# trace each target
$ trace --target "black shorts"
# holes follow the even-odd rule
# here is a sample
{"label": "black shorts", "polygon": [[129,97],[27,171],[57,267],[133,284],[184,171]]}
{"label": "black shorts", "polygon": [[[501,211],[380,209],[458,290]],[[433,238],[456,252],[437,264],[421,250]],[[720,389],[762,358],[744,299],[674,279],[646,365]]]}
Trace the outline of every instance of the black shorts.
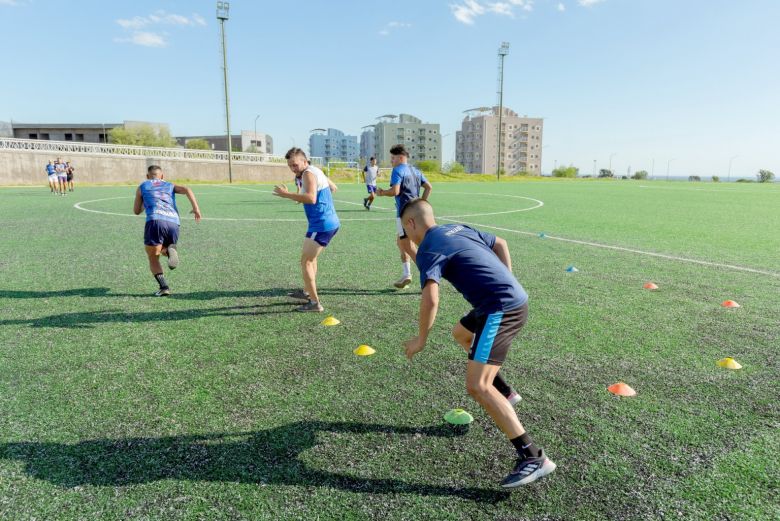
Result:
{"label": "black shorts", "polygon": [[494,365],[502,365],[505,359],[512,342],[526,322],[528,314],[528,303],[511,310],[487,314],[480,314],[473,310],[463,317],[459,322],[463,327],[475,335],[468,355],[469,359],[480,363]]}
{"label": "black shorts", "polygon": [[144,245],[151,246],[161,245],[166,248],[171,244],[176,244],[178,240],[179,229],[179,225],[171,222],[159,220],[151,220],[146,222],[144,234]]}

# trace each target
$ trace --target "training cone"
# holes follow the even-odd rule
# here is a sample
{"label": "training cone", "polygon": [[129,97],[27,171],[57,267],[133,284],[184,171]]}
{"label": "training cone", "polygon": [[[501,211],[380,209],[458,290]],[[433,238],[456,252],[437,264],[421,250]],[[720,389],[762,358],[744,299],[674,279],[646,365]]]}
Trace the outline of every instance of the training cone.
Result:
{"label": "training cone", "polygon": [[445,421],[451,424],[456,425],[465,425],[470,424],[473,420],[472,415],[462,409],[457,408],[451,410],[447,412],[444,416]]}
{"label": "training cone", "polygon": [[650,290],[656,290],[659,288],[658,287],[655,283],[649,282],[648,282],[643,285],[644,290],[645,289]]}
{"label": "training cone", "polygon": [[321,325],[326,326],[334,326],[340,324],[339,320],[332,316],[328,316],[328,317],[324,319],[321,323]]}
{"label": "training cone", "polygon": [[732,300],[727,300],[722,303],[722,307],[731,308],[739,308],[740,306],[738,303]]}
{"label": "training cone", "polygon": [[368,356],[372,355],[376,352],[374,349],[367,345],[361,345],[354,349],[353,352],[354,354],[360,356]]}
{"label": "training cone", "polygon": [[636,391],[626,384],[622,382],[618,382],[608,387],[607,390],[612,393],[619,396],[636,396]]}
{"label": "training cone", "polygon": [[574,273],[579,271],[574,265],[567,267],[565,271],[570,273]]}
{"label": "training cone", "polygon": [[717,361],[717,365],[724,368],[736,370],[741,369],[742,365],[738,363],[735,359],[730,357],[727,357]]}
{"label": "training cone", "polygon": [[545,233],[543,232],[542,232],[538,234],[538,237],[543,239],[547,237]]}

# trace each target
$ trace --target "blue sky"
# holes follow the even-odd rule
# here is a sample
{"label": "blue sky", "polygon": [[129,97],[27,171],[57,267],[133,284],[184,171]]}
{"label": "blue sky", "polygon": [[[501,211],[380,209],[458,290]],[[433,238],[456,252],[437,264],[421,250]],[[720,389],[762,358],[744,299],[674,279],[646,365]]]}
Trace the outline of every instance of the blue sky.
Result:
{"label": "blue sky", "polygon": [[[655,175],[665,175],[669,159],[671,175],[726,175],[730,158],[734,156],[732,176],[753,176],[760,167],[780,173],[779,37],[780,0],[524,0],[264,1],[234,0],[227,28],[233,130],[251,129],[258,114],[258,129],[274,136],[276,153],[307,142],[309,128],[334,127],[354,135],[381,114],[406,112],[442,126],[445,160],[454,158],[454,131],[459,129],[464,109],[496,103],[497,48],[503,40],[512,45],[505,64],[505,105],[522,114],[545,118],[543,170],[570,163],[591,174],[594,159],[605,168],[611,155],[615,173],[655,167]],[[220,41],[214,1],[0,0],[0,44],[3,49],[3,79],[0,83],[0,119],[33,122],[114,122],[144,120],[170,123],[174,135],[224,133]]]}

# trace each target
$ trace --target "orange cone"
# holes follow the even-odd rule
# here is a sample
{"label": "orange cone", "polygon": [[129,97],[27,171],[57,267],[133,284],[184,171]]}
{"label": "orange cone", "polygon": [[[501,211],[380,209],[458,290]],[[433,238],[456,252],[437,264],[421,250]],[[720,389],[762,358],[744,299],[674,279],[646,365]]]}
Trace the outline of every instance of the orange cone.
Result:
{"label": "orange cone", "polygon": [[739,308],[740,306],[738,303],[732,300],[727,300],[720,304],[724,307],[729,308]]}
{"label": "orange cone", "polygon": [[608,387],[607,390],[612,393],[619,396],[628,396],[626,397],[634,396],[638,393],[626,384],[622,382],[618,382]]}
{"label": "orange cone", "polygon": [[656,290],[659,288],[658,287],[655,283],[649,282],[648,282],[643,285],[644,290],[645,289],[652,290]]}

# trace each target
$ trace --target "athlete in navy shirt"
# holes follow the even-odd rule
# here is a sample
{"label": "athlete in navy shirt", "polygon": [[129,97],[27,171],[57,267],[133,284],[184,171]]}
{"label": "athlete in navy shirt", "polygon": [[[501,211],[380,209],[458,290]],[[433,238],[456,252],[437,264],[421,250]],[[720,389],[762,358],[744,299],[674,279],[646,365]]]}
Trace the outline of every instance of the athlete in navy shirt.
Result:
{"label": "athlete in navy shirt", "polygon": [[453,328],[453,337],[468,353],[466,384],[469,394],[482,406],[508,438],[517,451],[518,457],[514,469],[500,484],[505,488],[513,488],[527,484],[552,472],[556,466],[530,439],[510,402],[512,392],[499,373],[512,341],[526,322],[528,309],[528,296],[511,271],[511,259],[506,241],[488,233],[482,232],[461,224],[436,225],[433,209],[427,201],[417,199],[409,202],[401,209],[401,220],[407,235],[418,246],[417,259],[422,289],[418,335],[404,343],[406,355],[410,360],[424,348],[438,309],[439,285],[442,278],[448,280],[474,308]]}
{"label": "athlete in navy shirt", "polygon": [[169,269],[175,269],[179,261],[176,245],[178,241],[180,220],[174,194],[185,194],[190,202],[196,222],[200,221],[201,215],[197,201],[191,189],[187,187],[173,184],[163,180],[164,175],[161,167],[152,164],[147,171],[147,180],[141,184],[137,190],[134,205],[134,213],[138,215],[145,210],[146,214],[146,221],[144,235],[144,243],[149,262],[150,269],[159,285],[159,289],[154,296],[168,296],[172,293],[163,275],[163,270],[159,258],[161,254],[167,256]]}
{"label": "athlete in navy shirt", "polygon": [[[409,241],[400,220],[400,211],[407,202],[418,197],[427,200],[432,190],[432,186],[420,171],[408,164],[409,153],[403,145],[399,144],[390,148],[391,163],[394,167],[391,176],[389,189],[377,189],[376,194],[380,196],[390,196],[395,197],[396,210],[397,216],[396,223],[398,236],[397,241],[403,269],[403,277],[394,283],[395,287],[401,289],[411,284],[411,266],[410,261],[415,261],[416,253],[416,246]],[[420,196],[420,188],[424,190]]]}

